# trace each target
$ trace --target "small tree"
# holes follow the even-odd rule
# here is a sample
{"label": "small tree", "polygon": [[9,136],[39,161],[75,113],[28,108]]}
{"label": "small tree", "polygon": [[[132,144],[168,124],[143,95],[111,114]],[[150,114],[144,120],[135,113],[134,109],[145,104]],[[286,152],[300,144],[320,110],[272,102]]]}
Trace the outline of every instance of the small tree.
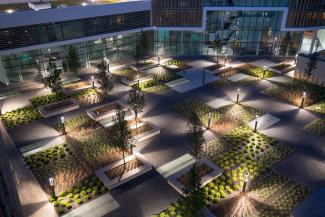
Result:
{"label": "small tree", "polygon": [[197,162],[201,152],[204,141],[203,134],[203,130],[199,124],[199,120],[196,114],[193,114],[191,118],[191,123],[188,124],[189,128],[187,135],[189,143],[189,149],[190,153],[194,156],[195,162],[188,175],[185,183],[183,191],[185,195],[181,197],[180,201],[181,209],[181,215],[185,217],[199,217],[204,216],[204,196],[203,192],[201,188],[201,181],[198,172]]}
{"label": "small tree", "polygon": [[109,94],[113,89],[113,84],[112,80],[113,78],[111,74],[108,70],[108,65],[106,61],[101,61],[103,62],[97,65],[98,71],[97,79],[100,86],[99,88],[103,94],[105,99],[108,99]]}
{"label": "small tree", "polygon": [[78,73],[78,71],[80,67],[79,56],[75,47],[76,46],[70,46],[68,50],[67,62],[68,62],[69,69],[71,72]]}
{"label": "small tree", "polygon": [[127,102],[134,112],[135,116],[136,127],[137,129],[137,121],[138,113],[141,112],[145,104],[145,95],[141,90],[140,88],[132,88],[129,92],[128,98]]}
{"label": "small tree", "polygon": [[318,53],[314,52],[316,53],[313,53],[311,57],[310,56],[309,61],[306,65],[306,67],[304,71],[304,72],[306,79],[306,83],[307,83],[312,74],[313,70],[315,70],[317,67],[317,59]]}
{"label": "small tree", "polygon": [[113,146],[120,150],[122,152],[124,164],[124,169],[123,174],[124,172],[126,167],[125,154],[131,147],[132,149],[132,137],[130,129],[128,125],[128,123],[125,119],[125,111],[119,106],[117,109],[117,114],[115,120],[114,131],[115,135],[113,138]]}
{"label": "small tree", "polygon": [[62,81],[60,77],[60,71],[58,70],[56,65],[52,58],[50,58],[49,62],[46,68],[47,74],[43,80],[44,83],[46,87],[51,89],[52,92],[57,92],[61,90],[62,88]]}

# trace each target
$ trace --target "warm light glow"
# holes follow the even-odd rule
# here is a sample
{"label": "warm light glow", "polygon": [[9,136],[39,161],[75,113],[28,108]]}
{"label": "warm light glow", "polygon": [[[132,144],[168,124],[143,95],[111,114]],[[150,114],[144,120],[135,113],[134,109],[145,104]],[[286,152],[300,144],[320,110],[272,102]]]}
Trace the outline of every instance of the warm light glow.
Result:
{"label": "warm light glow", "polygon": [[247,182],[248,182],[249,177],[249,173],[247,171],[244,175],[244,181]]}
{"label": "warm light glow", "polygon": [[49,181],[51,187],[52,186],[54,185],[54,178],[53,177],[49,177]]}
{"label": "warm light glow", "polygon": [[13,9],[9,9],[5,11],[10,14],[14,12],[14,10]]}
{"label": "warm light glow", "polygon": [[61,122],[63,125],[65,121],[64,116],[61,116]]}
{"label": "warm light glow", "polygon": [[86,6],[88,4],[86,3],[82,3],[82,6]]}
{"label": "warm light glow", "polygon": [[91,76],[91,79],[93,83],[94,81],[94,76]]}
{"label": "warm light glow", "polygon": [[306,92],[303,92],[303,93],[302,97],[305,98],[306,96]]}
{"label": "warm light glow", "polygon": [[256,118],[256,122],[259,117],[259,115],[257,114],[255,116]]}
{"label": "warm light glow", "polygon": [[263,68],[263,70],[267,70],[267,66],[264,65]]}
{"label": "warm light glow", "polygon": [[240,92],[240,88],[238,88],[237,91],[238,95]]}

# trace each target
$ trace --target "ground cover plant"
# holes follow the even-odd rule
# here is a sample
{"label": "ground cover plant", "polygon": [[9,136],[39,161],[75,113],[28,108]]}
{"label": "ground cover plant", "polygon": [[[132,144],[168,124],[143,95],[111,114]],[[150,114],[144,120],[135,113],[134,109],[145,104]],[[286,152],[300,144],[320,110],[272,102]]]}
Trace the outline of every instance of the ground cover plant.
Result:
{"label": "ground cover plant", "polygon": [[321,136],[325,136],[325,120],[324,118],[320,118],[322,119],[319,119],[305,126],[305,129],[317,135]]}
{"label": "ground cover plant", "polygon": [[279,74],[269,69],[264,70],[262,67],[253,66],[248,64],[245,65],[238,68],[241,72],[258,78],[263,79],[268,79],[275,76],[279,75]]}
{"label": "ground cover plant", "polygon": [[[40,184],[47,192],[51,192],[48,179],[51,175],[54,179],[55,187],[55,191],[58,198],[51,198],[51,201],[56,208],[59,214],[65,213],[81,204],[86,202],[91,199],[96,198],[98,194],[108,191],[93,174],[98,169],[118,161],[122,159],[122,153],[112,144],[112,137],[113,133],[112,128],[101,128],[98,123],[93,120],[86,115],[83,115],[66,121],[65,123],[66,135],[66,143],[61,145],[56,146],[29,156],[25,158],[25,160],[35,175]],[[53,128],[61,132],[62,128],[62,124],[56,124]],[[124,155],[128,156],[131,151],[127,151]]]}
{"label": "ground cover plant", "polygon": [[21,108],[13,111],[7,112],[4,114],[0,116],[1,121],[3,122],[6,128],[11,128],[28,124],[36,120],[39,120],[43,118],[35,107],[27,107],[25,108]]}
{"label": "ground cover plant", "polygon": [[[183,62],[184,61],[178,60],[171,60],[161,66],[170,70],[174,72],[177,72],[185,70],[190,68],[192,67],[188,65]],[[172,66],[177,66],[177,68],[171,67]]]}
{"label": "ground cover plant", "polygon": [[325,100],[321,100],[323,101],[314,104],[310,106],[306,107],[306,109],[322,116],[325,116]]}
{"label": "ground cover plant", "polygon": [[190,120],[192,119],[192,113],[196,114],[200,121],[200,125],[207,127],[208,123],[209,116],[211,116],[210,130],[211,130],[217,133],[224,133],[228,132],[228,131],[248,122],[253,119],[254,119],[256,114],[261,115],[264,113],[261,110],[241,104],[235,104],[222,107],[217,109],[213,109],[213,108],[194,99],[190,98],[183,101],[175,105],[174,110]]}
{"label": "ground cover plant", "polygon": [[[280,143],[273,139],[259,132],[255,133],[247,126],[245,125],[231,131],[212,141],[210,145],[218,146],[217,151],[213,157],[210,149],[203,148],[203,152],[209,151],[207,153],[203,153],[202,157],[210,156],[214,163],[223,169],[223,175],[217,178],[203,187],[205,198],[205,204],[222,217],[237,216],[249,217],[256,216],[270,217],[279,216],[288,216],[293,208],[305,198],[308,194],[308,190],[301,185],[280,175],[273,175],[272,167],[277,163],[293,153],[293,149]],[[162,212],[153,216],[157,217],[164,216],[178,216],[179,203],[175,203]],[[248,192],[246,196],[241,196],[240,192],[242,191],[244,183],[244,173],[249,172],[249,183],[254,183],[248,186]],[[258,205],[269,201],[262,198],[266,195],[271,199],[270,206],[264,206]],[[270,184],[267,183],[272,183],[274,191],[268,191],[268,188],[262,190]],[[285,181],[280,185],[274,180],[280,179]],[[250,202],[257,199],[259,196],[260,203]],[[243,206],[237,206],[239,202]]]}
{"label": "ground cover plant", "polygon": [[[140,83],[140,88],[145,92],[149,93],[153,93],[158,92],[164,90],[168,88],[164,83],[181,78],[177,73],[166,69],[165,69],[162,71],[154,73],[153,78],[153,80],[150,80],[143,82]],[[136,84],[132,86],[135,87]]]}
{"label": "ground cover plant", "polygon": [[65,95],[62,93],[53,93],[48,95],[31,98],[30,101],[32,104],[32,106],[15,110],[10,112],[6,112],[6,113],[0,116],[0,118],[4,123],[6,128],[10,128],[17,127],[30,123],[36,120],[39,120],[43,118],[38,111],[36,107],[58,102],[65,99],[72,98],[77,99],[80,103],[81,106],[85,105],[94,104],[99,102],[103,100],[103,98],[97,90],[93,89],[87,89],[71,95]]}
{"label": "ground cover plant", "polygon": [[116,75],[120,77],[126,77],[129,81],[133,81],[137,79],[137,78],[141,78],[146,76],[147,75],[143,73],[135,70],[129,67],[130,68],[125,68],[120,70],[112,71],[112,74]]}
{"label": "ground cover plant", "polygon": [[226,79],[222,79],[224,78],[215,81],[211,83],[211,86],[215,88],[222,88],[234,86],[239,87],[244,87],[249,86],[256,83],[256,82],[260,81],[260,79],[255,77],[248,77],[236,82],[232,82]]}
{"label": "ground cover plant", "polygon": [[301,104],[303,92],[306,92],[306,95],[304,103],[305,106],[310,106],[315,103],[322,101],[325,99],[325,88],[311,83],[307,83],[303,81],[295,79],[291,79],[293,80],[283,83],[277,83],[272,87],[264,91],[267,95],[271,96],[276,97],[284,101],[297,106],[300,106]]}

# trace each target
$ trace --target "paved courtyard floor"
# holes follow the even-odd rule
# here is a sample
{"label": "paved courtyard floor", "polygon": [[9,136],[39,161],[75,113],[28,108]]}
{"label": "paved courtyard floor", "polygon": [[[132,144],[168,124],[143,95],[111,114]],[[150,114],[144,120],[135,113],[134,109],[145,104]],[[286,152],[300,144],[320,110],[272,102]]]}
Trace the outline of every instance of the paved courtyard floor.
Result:
{"label": "paved courtyard floor", "polygon": [[[185,164],[192,160],[186,157],[188,153],[186,134],[187,120],[173,111],[173,106],[178,102],[190,97],[197,99],[215,108],[232,103],[236,100],[236,85],[219,89],[215,89],[208,84],[219,78],[206,72],[205,85],[203,85],[202,78],[203,67],[213,64],[210,60],[192,60],[187,63],[194,67],[181,75],[192,81],[161,92],[147,95],[146,100],[146,106],[142,114],[144,122],[147,120],[162,128],[160,134],[138,144],[136,149],[147,158],[157,171],[154,170],[110,192],[119,207],[106,214],[107,217],[147,217],[164,209],[172,202],[176,201],[179,195],[167,182],[164,177],[176,171],[180,161]],[[262,110],[268,114],[263,120],[267,122],[261,129],[263,133],[293,147],[296,153],[277,165],[276,170],[293,179],[304,184],[312,190],[325,185],[325,139],[310,133],[302,129],[305,125],[317,119],[316,115],[263,94],[262,91],[278,82],[288,80],[286,74],[267,81],[261,81],[246,87],[241,87],[240,102]],[[50,118],[35,122],[23,128],[15,128],[7,130],[17,148],[10,157],[16,157],[19,149],[30,151],[31,147],[40,147],[58,139],[60,135],[50,126],[59,122],[59,116]],[[34,217],[55,216],[52,206],[48,205],[46,197],[28,168],[27,169],[21,161],[19,166],[15,167],[17,174],[23,177],[27,173],[25,181],[30,181],[29,186],[19,186],[20,197],[25,215]],[[119,100],[126,102],[129,88],[116,81],[111,100]],[[12,104],[16,99],[27,98],[15,107],[24,106],[28,104],[29,95],[21,95],[3,99],[2,104],[7,106],[6,109],[13,108]],[[67,120],[81,114],[85,114],[85,110],[96,105],[91,105],[64,114]],[[43,209],[49,209],[49,214],[44,216]],[[28,189],[31,185],[36,189],[31,193]],[[30,202],[33,196],[40,199]],[[263,64],[263,60],[254,64]],[[242,64],[242,60],[236,63]],[[90,75],[85,77],[88,80]]]}

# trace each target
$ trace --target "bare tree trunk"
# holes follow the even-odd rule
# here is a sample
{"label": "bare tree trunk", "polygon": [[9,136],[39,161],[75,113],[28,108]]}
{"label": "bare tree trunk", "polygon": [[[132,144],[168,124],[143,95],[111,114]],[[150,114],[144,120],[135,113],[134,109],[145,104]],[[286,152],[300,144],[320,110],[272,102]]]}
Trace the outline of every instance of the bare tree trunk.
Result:
{"label": "bare tree trunk", "polygon": [[134,110],[135,115],[135,119],[136,127],[137,129],[137,120],[138,114],[137,110]]}

